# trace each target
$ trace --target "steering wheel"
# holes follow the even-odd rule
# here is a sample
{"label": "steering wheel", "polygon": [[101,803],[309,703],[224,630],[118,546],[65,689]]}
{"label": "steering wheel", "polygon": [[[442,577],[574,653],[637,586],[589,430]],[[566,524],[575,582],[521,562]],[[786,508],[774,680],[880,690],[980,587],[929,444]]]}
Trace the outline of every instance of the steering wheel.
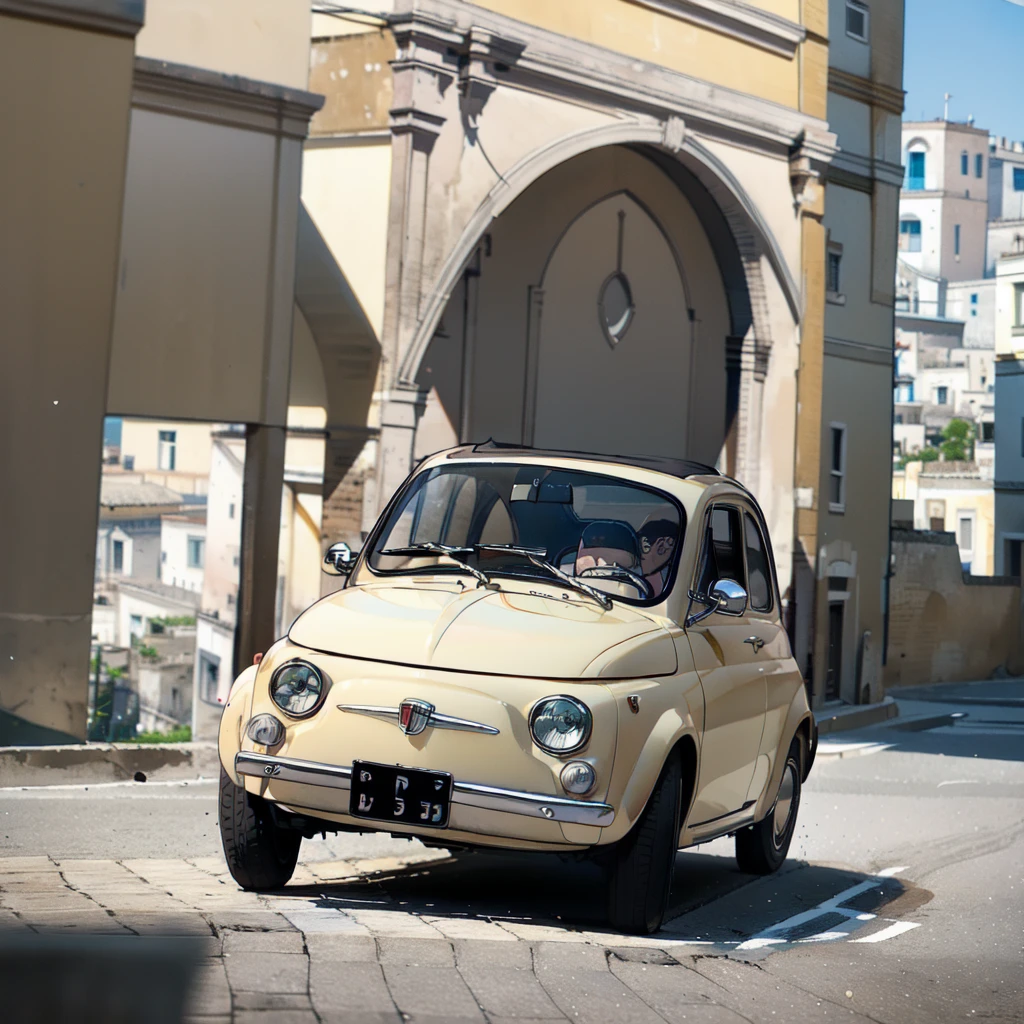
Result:
{"label": "steering wheel", "polygon": [[610,565],[589,567],[575,574],[578,578],[589,577],[607,578],[624,580],[636,588],[643,596],[644,601],[653,598],[654,592],[652,585],[645,579],[631,570],[618,565]]}

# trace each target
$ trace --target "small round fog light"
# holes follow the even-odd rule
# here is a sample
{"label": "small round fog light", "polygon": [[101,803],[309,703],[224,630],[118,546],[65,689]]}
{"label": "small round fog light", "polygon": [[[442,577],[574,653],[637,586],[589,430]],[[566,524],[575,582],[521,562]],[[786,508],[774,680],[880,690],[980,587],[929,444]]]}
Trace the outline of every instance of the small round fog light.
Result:
{"label": "small round fog light", "polygon": [[578,795],[583,795],[591,790],[595,782],[596,777],[594,769],[589,763],[581,761],[573,761],[565,765],[560,774],[560,779],[563,787],[567,792]]}
{"label": "small round fog light", "polygon": [[277,745],[284,737],[285,729],[281,722],[269,714],[260,714],[251,719],[246,730],[248,737],[254,742],[269,747]]}

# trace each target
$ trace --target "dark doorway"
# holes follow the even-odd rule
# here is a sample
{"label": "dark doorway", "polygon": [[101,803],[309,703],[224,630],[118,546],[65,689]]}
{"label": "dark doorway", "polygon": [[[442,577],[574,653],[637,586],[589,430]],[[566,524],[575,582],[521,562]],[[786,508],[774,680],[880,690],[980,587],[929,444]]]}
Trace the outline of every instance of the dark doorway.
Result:
{"label": "dark doorway", "polygon": [[841,602],[829,603],[829,642],[827,672],[825,687],[825,701],[840,700],[842,658],[843,613],[844,606]]}
{"label": "dark doorway", "polygon": [[1006,541],[1006,553],[1004,571],[1004,575],[1020,579],[1022,574],[1022,548],[1024,548],[1024,541],[1017,539],[1010,539]]}

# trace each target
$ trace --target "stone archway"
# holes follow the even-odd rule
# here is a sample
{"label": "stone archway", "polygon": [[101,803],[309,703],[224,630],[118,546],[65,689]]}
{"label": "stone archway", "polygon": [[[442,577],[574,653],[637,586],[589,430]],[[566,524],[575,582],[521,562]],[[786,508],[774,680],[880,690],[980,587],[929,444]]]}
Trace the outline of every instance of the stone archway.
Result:
{"label": "stone archway", "polygon": [[736,297],[749,309],[742,278],[729,281],[701,216],[677,184],[644,153],[621,145],[587,152],[553,168],[532,185],[493,222],[452,293],[431,342],[417,368],[416,383],[428,396],[413,452],[418,456],[462,440],[494,438],[544,446],[683,456],[714,463],[720,460],[727,432],[727,352],[737,319]]}

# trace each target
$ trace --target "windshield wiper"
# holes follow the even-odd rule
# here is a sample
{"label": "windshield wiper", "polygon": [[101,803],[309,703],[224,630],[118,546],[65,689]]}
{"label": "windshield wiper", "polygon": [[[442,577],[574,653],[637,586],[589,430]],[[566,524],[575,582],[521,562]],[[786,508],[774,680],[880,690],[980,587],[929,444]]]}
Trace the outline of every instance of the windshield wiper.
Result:
{"label": "windshield wiper", "polygon": [[457,555],[474,554],[474,548],[445,545],[433,542],[424,542],[418,544],[384,550],[379,551],[379,555],[386,556],[417,555],[425,553],[445,555],[467,572],[474,576],[484,586],[489,589],[496,590],[500,589],[499,585],[491,580],[485,573],[461,560]]}
{"label": "windshield wiper", "polygon": [[481,543],[474,546],[478,550],[488,550],[521,555],[529,559],[534,565],[549,572],[570,587],[590,597],[599,603],[603,609],[610,610],[613,606],[611,598],[599,590],[586,584],[567,574],[546,559],[548,549],[502,544]]}

